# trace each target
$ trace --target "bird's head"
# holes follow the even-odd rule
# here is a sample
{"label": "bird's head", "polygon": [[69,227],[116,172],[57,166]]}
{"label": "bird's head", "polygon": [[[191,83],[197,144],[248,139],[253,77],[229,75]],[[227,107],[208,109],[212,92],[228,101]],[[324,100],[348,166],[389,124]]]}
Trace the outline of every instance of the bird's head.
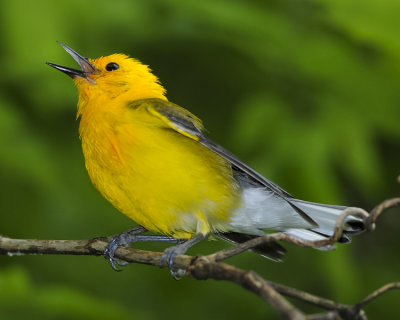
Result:
{"label": "bird's head", "polygon": [[121,97],[127,100],[133,100],[147,98],[158,98],[165,99],[165,90],[159,82],[157,77],[151,73],[150,68],[139,61],[123,54],[114,54],[94,59],[87,58],[81,55],[71,48],[61,42],[60,44],[74,59],[80,65],[80,70],[59,65],[47,62],[47,64],[65,73],[73,78],[78,90],[79,95],[78,110],[78,115],[83,113],[87,103],[91,99],[96,98],[111,100]]}

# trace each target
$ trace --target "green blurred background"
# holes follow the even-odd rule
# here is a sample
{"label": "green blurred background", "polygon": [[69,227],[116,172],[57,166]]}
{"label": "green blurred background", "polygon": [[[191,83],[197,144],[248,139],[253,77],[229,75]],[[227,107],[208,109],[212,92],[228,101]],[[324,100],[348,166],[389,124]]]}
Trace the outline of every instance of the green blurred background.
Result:
{"label": "green blurred background", "polygon": [[[1,46],[0,51],[1,80],[0,93],[0,197],[1,201],[0,234],[12,237],[48,239],[84,239],[121,232],[133,226],[133,222],[121,214],[102,198],[92,186],[85,171],[75,118],[77,94],[72,81],[64,75],[45,65],[45,60],[74,67],[74,61],[55,41],[62,41],[86,56],[93,57],[119,52],[127,53],[150,65],[167,89],[170,100],[189,109],[203,119],[211,137],[297,197],[314,201],[360,206],[368,210],[385,198],[398,196],[400,187],[396,182],[400,160],[400,1],[355,0],[187,1],[180,0],[122,1],[62,1],[0,1]],[[168,271],[141,265],[129,265],[120,273],[114,272],[103,258],[64,256],[2,256],[0,260],[0,319],[6,319],[189,319],[278,319],[272,309],[255,296],[232,284],[213,281],[173,280]],[[287,245],[289,251],[283,263],[274,263],[249,252],[230,260],[241,268],[253,269],[266,278],[313,292],[346,303],[353,303],[380,285],[400,279],[399,209],[379,218],[377,232],[359,236],[349,246],[340,246],[336,251],[324,252]],[[387,319],[400,314],[399,292],[391,292],[365,308],[371,319]],[[226,247],[226,243],[206,241],[190,250],[191,254],[206,253]],[[164,250],[163,244],[139,244],[140,249]],[[309,312],[319,311],[304,304],[298,304]]]}

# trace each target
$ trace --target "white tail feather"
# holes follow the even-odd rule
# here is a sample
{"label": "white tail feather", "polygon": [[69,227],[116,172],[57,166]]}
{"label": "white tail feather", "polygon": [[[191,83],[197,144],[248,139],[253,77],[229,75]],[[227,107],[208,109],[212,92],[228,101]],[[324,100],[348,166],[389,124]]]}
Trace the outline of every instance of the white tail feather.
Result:
{"label": "white tail feather", "polygon": [[242,201],[241,205],[234,213],[231,218],[231,225],[236,232],[249,233],[249,234],[260,235],[265,234],[262,230],[266,229],[273,230],[285,230],[291,228],[296,228],[307,229],[313,227],[310,223],[300,216],[286,200],[273,194],[264,188],[245,188],[242,193]]}
{"label": "white tail feather", "polygon": [[[241,206],[236,210],[231,218],[231,225],[236,232],[258,235],[264,235],[264,229],[284,231],[293,236],[300,239],[313,241],[325,239],[333,234],[335,225],[339,216],[347,207],[320,204],[294,199],[285,199],[275,195],[264,188],[250,188],[243,189]],[[348,216],[345,221],[344,231],[350,233],[356,233],[362,231],[362,220],[353,216]],[[318,227],[313,226],[300,215],[287,201],[302,211],[318,224]],[[322,249],[328,249],[333,247],[326,247]],[[343,241],[348,240],[344,236]]]}

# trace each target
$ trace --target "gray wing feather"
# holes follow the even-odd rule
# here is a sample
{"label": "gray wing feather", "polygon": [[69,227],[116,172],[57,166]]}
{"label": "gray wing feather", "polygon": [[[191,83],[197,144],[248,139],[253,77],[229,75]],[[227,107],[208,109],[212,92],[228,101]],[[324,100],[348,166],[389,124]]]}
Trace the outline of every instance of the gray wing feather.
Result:
{"label": "gray wing feather", "polygon": [[162,115],[174,124],[175,127],[190,134],[198,138],[199,143],[217,154],[231,163],[233,170],[237,172],[238,179],[243,179],[252,180],[257,183],[260,187],[264,187],[275,195],[283,199],[301,216],[312,225],[319,226],[316,222],[293,202],[294,198],[289,193],[250,167],[230,152],[206,137],[198,126],[196,126],[194,119],[188,114],[180,112],[180,107],[170,102],[159,99],[147,99],[152,100],[154,108]]}

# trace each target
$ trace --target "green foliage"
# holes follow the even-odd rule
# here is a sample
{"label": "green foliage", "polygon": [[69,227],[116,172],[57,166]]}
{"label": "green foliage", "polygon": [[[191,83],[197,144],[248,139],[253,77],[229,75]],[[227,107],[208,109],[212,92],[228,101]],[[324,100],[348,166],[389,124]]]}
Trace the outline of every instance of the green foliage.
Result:
{"label": "green foliage", "polygon": [[152,319],[146,313],[122,307],[115,302],[99,299],[69,287],[58,285],[42,287],[33,284],[24,270],[19,268],[14,268],[7,270],[3,270],[0,274],[0,315],[2,319],[13,319],[15,316],[27,319],[63,319],[106,319],[104,320],[127,318],[134,316],[141,319]]}
{"label": "green foliage", "polygon": [[[113,234],[131,227],[132,222],[112,208],[92,187],[84,168],[75,118],[76,92],[70,79],[46,66],[45,60],[74,67],[74,61],[54,42],[59,39],[90,58],[117,52],[131,54],[151,66],[168,90],[168,99],[191,110],[203,119],[211,137],[228,148],[297,197],[309,200],[360,206],[368,209],[384,198],[398,194],[395,178],[399,174],[400,144],[400,41],[398,36],[400,4],[397,0],[331,1],[312,0],[248,1],[191,1],[171,0],[131,1],[61,1],[40,0],[36,1],[1,1],[0,6],[1,39],[0,58],[0,165],[1,233],[13,237],[71,239]],[[274,318],[272,310],[251,295],[229,284],[188,280],[174,282],[167,271],[140,265],[127,266],[123,273],[114,273],[102,259],[79,257],[0,257],[0,319],[99,319],[130,318],[199,319]],[[321,252],[290,246],[285,263],[276,264],[249,253],[231,260],[239,266],[254,269],[269,279],[300,287],[350,304],[384,282],[397,280],[400,266],[396,234],[399,218],[394,215],[381,218],[376,233],[357,237],[351,246],[340,246],[337,251]],[[399,311],[395,292],[367,308],[371,318],[389,318]],[[226,245],[219,242],[205,242],[192,249],[193,254],[210,252]],[[146,248],[164,250],[162,244],[149,244]]]}

